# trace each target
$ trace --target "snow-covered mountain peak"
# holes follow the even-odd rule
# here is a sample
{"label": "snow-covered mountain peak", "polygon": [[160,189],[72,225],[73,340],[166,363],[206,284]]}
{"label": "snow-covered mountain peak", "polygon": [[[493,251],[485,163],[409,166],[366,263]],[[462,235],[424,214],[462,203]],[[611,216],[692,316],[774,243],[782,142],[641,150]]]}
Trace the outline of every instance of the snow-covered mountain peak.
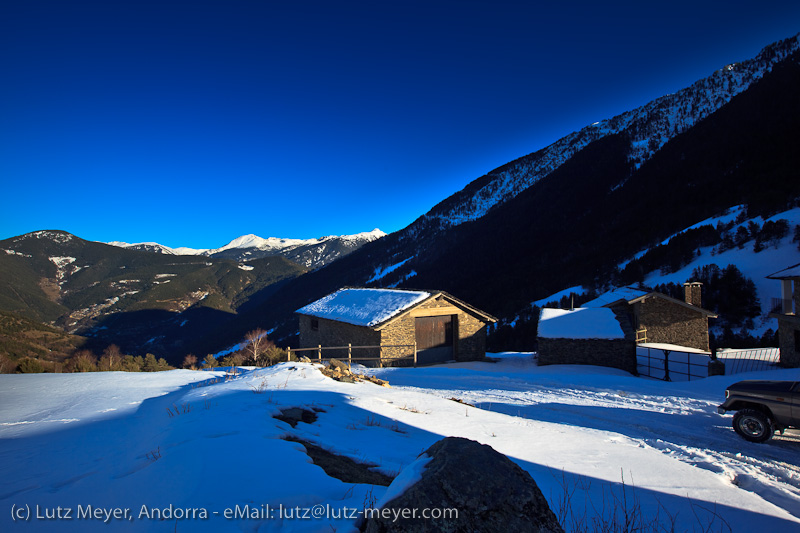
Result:
{"label": "snow-covered mountain peak", "polygon": [[298,241],[291,239],[283,239],[271,237],[266,239],[253,234],[247,234],[239,237],[233,240],[224,246],[210,251],[210,254],[232,249],[253,248],[264,250],[280,248],[287,244],[287,241]]}
{"label": "snow-covered mountain peak", "polygon": [[351,240],[364,240],[368,242],[374,240],[381,238],[388,235],[380,229],[376,228],[369,232],[363,232],[351,235],[341,236],[342,239]]}
{"label": "snow-covered mountain peak", "polygon": [[147,251],[171,255],[185,255],[183,254],[179,254],[171,248],[154,242],[130,243],[119,241],[114,241],[106,243],[107,244],[118,247]]}
{"label": "snow-covered mountain peak", "polygon": [[114,240],[105,244],[126,248],[165,254],[182,255],[198,255],[227,258],[245,261],[271,256],[280,255],[304,265],[309,268],[318,268],[356,249],[362,245],[385,236],[384,232],[377,228],[371,231],[341,236],[330,236],[308,239],[279,238],[275,237],[263,238],[253,234],[242,235],[219,248],[212,249],[172,248],[152,242],[135,243],[133,244]]}
{"label": "snow-covered mountain peak", "polygon": [[67,232],[59,230],[43,230],[39,231],[31,232],[20,236],[13,239],[13,242],[20,242],[31,239],[49,240],[56,243],[66,243],[72,240],[74,236]]}

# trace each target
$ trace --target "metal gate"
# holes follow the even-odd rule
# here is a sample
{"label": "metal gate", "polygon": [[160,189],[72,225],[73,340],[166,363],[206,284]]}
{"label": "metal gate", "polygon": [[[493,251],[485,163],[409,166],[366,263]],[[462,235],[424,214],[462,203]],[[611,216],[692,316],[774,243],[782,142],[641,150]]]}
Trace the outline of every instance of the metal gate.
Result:
{"label": "metal gate", "polygon": [[668,349],[640,346],[636,346],[637,370],[639,375],[667,381],[690,381],[708,377],[708,365],[710,361],[710,353],[698,353]]}
{"label": "metal gate", "polygon": [[417,317],[415,323],[415,331],[417,347],[418,364],[431,364],[449,361],[454,359],[453,316]]}
{"label": "metal gate", "polygon": [[777,368],[780,361],[780,352],[779,348],[755,348],[751,349],[728,349],[717,351],[717,358],[725,364],[725,371],[726,375],[746,372],[770,370]]}

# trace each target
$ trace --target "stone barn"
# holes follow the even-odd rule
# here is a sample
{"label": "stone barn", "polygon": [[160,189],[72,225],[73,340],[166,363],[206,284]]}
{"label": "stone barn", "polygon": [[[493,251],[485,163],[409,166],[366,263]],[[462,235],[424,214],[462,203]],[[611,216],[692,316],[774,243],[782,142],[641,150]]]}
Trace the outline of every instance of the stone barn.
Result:
{"label": "stone barn", "polygon": [[601,308],[582,308],[567,310],[545,308],[541,310],[538,329],[538,362],[539,366],[557,364],[572,364],[593,365],[617,368],[635,374],[637,366],[635,341],[625,334],[618,318],[612,309],[600,307]]}
{"label": "stone barn", "polygon": [[766,277],[769,279],[780,280],[781,284],[781,295],[776,312],[770,313],[770,317],[778,320],[778,329],[780,356],[780,362],[782,366],[791,367],[800,367],[800,317],[797,313],[800,308],[800,264],[797,264]]}
{"label": "stone barn", "polygon": [[[405,358],[397,364],[411,365],[416,347],[418,365],[423,365],[454,361],[480,360],[484,358],[487,325],[496,322],[495,318],[442,291],[422,291],[397,289],[343,288],[296,311],[299,315],[300,348],[361,346],[374,348],[352,349],[352,358],[366,357],[381,358],[382,364],[391,364],[393,359]],[[347,357],[347,350],[323,350],[323,357]]]}
{"label": "stone barn", "polygon": [[708,319],[718,317],[714,313],[701,307],[702,283],[693,282],[684,284],[685,300],[679,300],[658,292],[626,287],[608,292],[589,302],[585,303],[582,307],[597,308],[602,307],[612,309],[617,315],[627,333],[634,336],[637,343],[659,343],[686,347],[708,352],[709,346]]}

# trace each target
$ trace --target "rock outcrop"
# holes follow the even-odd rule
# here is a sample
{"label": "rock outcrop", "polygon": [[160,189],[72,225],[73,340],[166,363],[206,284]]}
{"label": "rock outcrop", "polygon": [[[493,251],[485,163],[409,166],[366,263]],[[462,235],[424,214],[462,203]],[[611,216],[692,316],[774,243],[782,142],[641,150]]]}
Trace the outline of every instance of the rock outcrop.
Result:
{"label": "rock outcrop", "polygon": [[[403,532],[495,532],[499,531],[563,533],[563,530],[537,485],[529,474],[509,459],[488,446],[464,438],[448,437],[432,445],[425,453],[431,458],[422,472],[421,479],[404,490],[400,495],[386,503],[382,508],[395,510],[416,509],[419,516],[424,510],[458,509],[457,517],[443,516],[437,519],[411,518],[396,519],[394,513],[389,519],[370,517],[363,528],[368,533]],[[404,477],[402,471],[395,482]]]}
{"label": "rock outcrop", "polygon": [[341,382],[353,383],[365,381],[371,382],[381,386],[388,387],[390,386],[388,382],[375,377],[361,374],[356,374],[351,371],[347,364],[337,359],[330,359],[328,367],[320,369],[324,375]]}

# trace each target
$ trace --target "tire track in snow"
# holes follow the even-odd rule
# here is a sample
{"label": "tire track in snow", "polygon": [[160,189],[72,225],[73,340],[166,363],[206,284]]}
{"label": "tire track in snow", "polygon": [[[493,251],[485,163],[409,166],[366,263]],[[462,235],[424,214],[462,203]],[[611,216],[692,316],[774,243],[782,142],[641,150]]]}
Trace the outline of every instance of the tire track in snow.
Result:
{"label": "tire track in snow", "polygon": [[[471,389],[453,388],[426,388],[407,386],[401,388],[448,398],[455,397],[484,409],[533,420],[595,429],[617,433],[680,461],[718,474],[727,482],[754,493],[800,518],[800,443],[800,434],[788,432],[783,436],[776,435],[768,444],[755,444],[744,441],[730,428],[729,418],[716,414],[716,403],[699,399],[676,396],[652,395],[622,391],[550,388],[518,379],[499,379],[489,378],[479,383],[471,382]],[[444,379],[442,385],[457,385]]]}

